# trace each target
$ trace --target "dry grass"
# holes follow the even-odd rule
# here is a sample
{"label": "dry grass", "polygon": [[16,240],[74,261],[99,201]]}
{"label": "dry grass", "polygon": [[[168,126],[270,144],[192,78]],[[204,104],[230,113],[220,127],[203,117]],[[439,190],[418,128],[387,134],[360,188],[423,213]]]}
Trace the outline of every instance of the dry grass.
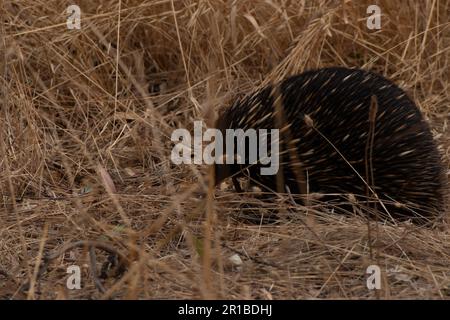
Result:
{"label": "dry grass", "polygon": [[[216,111],[237,97],[264,83],[311,68],[335,65],[356,66],[377,71],[392,79],[408,92],[429,119],[446,161],[450,159],[450,4],[447,0],[417,1],[377,1],[382,9],[382,30],[373,32],[366,28],[366,8],[372,1],[315,1],[255,0],[229,1],[127,0],[77,1],[82,10],[82,30],[67,30],[65,9],[73,1],[5,0],[0,3],[1,32],[0,87],[0,298],[71,298],[218,298],[233,299],[376,298],[378,294],[366,288],[366,266],[377,263],[384,273],[380,298],[418,298],[437,299],[450,297],[450,233],[447,223],[436,229],[420,228],[407,223],[379,225],[374,244],[369,245],[367,222],[360,217],[344,217],[328,213],[319,206],[306,211],[286,197],[273,204],[261,203],[250,194],[243,196],[224,190],[211,190],[206,183],[206,168],[201,166],[176,166],[170,162],[170,134],[174,128],[191,127],[194,119],[212,120]],[[95,286],[89,266],[93,262],[99,268],[106,258],[104,250],[95,250],[96,258],[92,260],[85,246],[58,253],[64,246],[79,241],[96,241],[110,246],[128,258],[129,265],[123,274],[109,276],[103,283],[104,289]],[[259,214],[275,206],[284,210],[278,224],[250,224],[236,218],[244,202]],[[82,290],[68,290],[66,268],[74,263],[82,269]],[[228,258],[239,254],[243,265],[236,266]],[[42,258],[54,253],[55,259],[47,262]]]}

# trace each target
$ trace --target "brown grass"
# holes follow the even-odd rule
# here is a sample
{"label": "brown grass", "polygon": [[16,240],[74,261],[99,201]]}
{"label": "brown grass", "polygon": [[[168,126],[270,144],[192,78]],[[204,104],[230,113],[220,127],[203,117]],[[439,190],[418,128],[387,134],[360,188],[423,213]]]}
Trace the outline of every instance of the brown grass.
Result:
{"label": "brown grass", "polygon": [[[170,163],[170,134],[174,128],[191,127],[195,118],[213,122],[216,111],[258,86],[310,68],[335,65],[356,66],[383,73],[407,91],[429,119],[446,161],[450,158],[449,112],[450,102],[450,5],[448,1],[377,1],[382,9],[382,29],[374,32],[366,28],[366,8],[373,1],[315,1],[253,0],[231,1],[125,0],[77,1],[82,10],[82,30],[67,30],[65,9],[73,1],[5,0],[0,4],[1,43],[0,76],[0,297],[17,299],[94,298],[177,298],[272,299],[347,298],[353,299],[402,298],[448,299],[450,295],[450,233],[447,223],[436,229],[419,228],[408,223],[379,225],[377,234],[372,233],[374,244],[368,244],[368,223],[361,217],[344,217],[328,213],[320,206],[309,208],[307,216],[304,207],[294,205],[289,197],[282,197],[274,203],[261,203],[252,194],[238,195],[231,191],[208,188],[205,166],[178,166]],[[89,265],[103,265],[107,253],[98,246],[93,251],[82,245],[63,252],[62,247],[79,241],[101,243],[126,256],[126,272],[107,276],[96,288]],[[275,207],[284,209],[278,224],[250,224],[236,218],[244,203],[259,215]],[[383,273],[382,289],[377,293],[366,288],[366,266],[378,263]],[[82,290],[68,290],[66,268],[75,264],[82,268]],[[233,264],[229,258],[237,253],[243,265]],[[371,248],[379,257],[370,258]]]}

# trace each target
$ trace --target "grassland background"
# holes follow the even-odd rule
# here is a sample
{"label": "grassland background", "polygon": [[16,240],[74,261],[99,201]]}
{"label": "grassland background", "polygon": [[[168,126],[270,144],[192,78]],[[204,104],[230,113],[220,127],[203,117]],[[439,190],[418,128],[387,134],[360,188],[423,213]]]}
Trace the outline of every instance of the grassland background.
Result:
{"label": "grassland background", "polygon": [[[3,0],[0,4],[0,190],[0,297],[17,299],[140,298],[306,299],[311,298],[415,298],[448,299],[450,295],[450,233],[447,222],[434,229],[419,228],[408,223],[379,225],[369,244],[367,222],[364,218],[336,216],[318,208],[310,209],[294,205],[286,195],[273,203],[262,203],[251,194],[239,195],[226,188],[213,191],[206,182],[207,168],[203,166],[177,166],[170,162],[170,134],[176,127],[192,128],[193,120],[202,119],[211,125],[217,112],[238,97],[265,83],[312,68],[335,65],[364,68],[384,74],[408,92],[430,122],[448,171],[450,152],[450,2],[445,0],[415,1],[300,1],[278,0],[207,1],[125,0],[107,1]],[[127,262],[127,269],[119,275],[111,274],[96,287],[90,264],[96,264],[97,270],[105,263],[107,249],[121,254]],[[245,223],[237,218],[244,204],[258,214],[277,208],[283,208],[279,223],[262,225]],[[378,264],[382,271],[382,289],[377,293],[366,288],[366,266]],[[79,265],[82,272],[82,290],[66,289],[67,266]],[[71,4],[79,5],[82,12],[81,30],[68,30],[66,7]],[[368,30],[366,7],[371,4],[379,4],[382,13],[380,30]],[[95,258],[90,255],[85,243],[96,246]],[[42,258],[49,255],[55,258],[48,262]],[[80,246],[66,250],[72,242]]]}

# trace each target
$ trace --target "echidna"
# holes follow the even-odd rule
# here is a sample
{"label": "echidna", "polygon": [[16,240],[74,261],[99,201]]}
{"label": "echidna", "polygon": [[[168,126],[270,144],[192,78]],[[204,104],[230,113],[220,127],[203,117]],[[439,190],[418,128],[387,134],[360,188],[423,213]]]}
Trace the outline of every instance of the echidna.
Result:
{"label": "echidna", "polygon": [[[445,210],[446,183],[441,158],[427,123],[414,103],[403,90],[382,76],[370,71],[340,67],[332,67],[309,71],[286,79],[279,84],[268,86],[237,101],[220,115],[216,127],[223,132],[227,129],[280,129],[280,158],[283,189],[278,191],[289,192],[293,194],[316,193],[327,195],[354,195],[360,202],[368,196],[378,202],[379,212],[398,219],[407,218],[422,223],[443,215]],[[228,177],[248,173],[251,181],[267,190],[276,191],[279,186],[279,175],[265,176],[260,175],[260,162],[252,165],[215,164],[216,184]]]}

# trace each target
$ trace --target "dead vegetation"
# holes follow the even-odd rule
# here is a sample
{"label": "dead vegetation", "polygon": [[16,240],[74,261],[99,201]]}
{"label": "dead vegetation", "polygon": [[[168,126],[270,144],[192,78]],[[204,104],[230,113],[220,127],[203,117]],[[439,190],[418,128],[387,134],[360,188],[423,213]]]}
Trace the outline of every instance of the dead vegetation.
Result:
{"label": "dead vegetation", "polygon": [[[368,1],[325,1],[253,0],[231,1],[125,0],[77,1],[82,11],[81,30],[68,30],[66,25],[68,1],[5,0],[0,3],[1,42],[0,77],[0,297],[16,299],[157,298],[290,299],[328,298],[370,299],[377,298],[450,298],[450,233],[446,222],[434,229],[420,228],[408,223],[379,225],[369,244],[367,221],[360,217],[345,217],[332,214],[319,205],[308,209],[294,204],[286,195],[274,203],[263,203],[250,194],[242,196],[231,191],[208,188],[205,166],[177,166],[170,161],[170,133],[176,128],[190,128],[197,118],[211,123],[216,111],[260,85],[311,68],[335,65],[362,67],[382,73],[408,91],[429,120],[446,162],[450,156],[450,5],[448,1],[377,1],[382,11],[382,30],[367,30],[366,23]],[[267,224],[249,223],[240,218],[244,206],[257,216],[276,208],[281,209],[277,223]],[[382,289],[377,293],[366,288],[366,268],[375,263],[382,269]],[[81,267],[81,290],[67,290],[67,268],[73,264]]]}

